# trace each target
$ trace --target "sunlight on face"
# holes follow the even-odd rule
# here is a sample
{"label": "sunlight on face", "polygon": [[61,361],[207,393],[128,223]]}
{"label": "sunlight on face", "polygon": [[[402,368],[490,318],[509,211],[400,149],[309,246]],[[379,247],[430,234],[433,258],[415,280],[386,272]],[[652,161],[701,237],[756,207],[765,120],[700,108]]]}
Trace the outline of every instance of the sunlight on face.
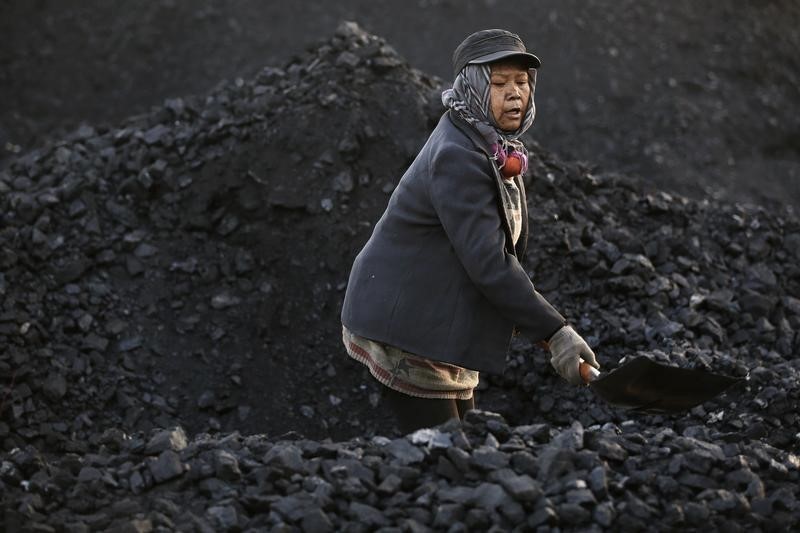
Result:
{"label": "sunlight on face", "polygon": [[490,101],[492,114],[498,126],[505,131],[514,131],[521,127],[526,112],[531,92],[528,69],[516,62],[498,62],[490,65],[491,70]]}

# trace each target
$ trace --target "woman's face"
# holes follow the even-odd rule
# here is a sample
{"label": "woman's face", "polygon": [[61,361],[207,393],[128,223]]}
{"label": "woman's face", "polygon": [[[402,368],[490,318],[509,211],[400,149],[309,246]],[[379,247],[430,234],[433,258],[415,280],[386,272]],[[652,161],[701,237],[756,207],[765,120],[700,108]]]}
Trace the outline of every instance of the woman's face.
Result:
{"label": "woman's face", "polygon": [[505,131],[514,131],[520,128],[525,115],[530,97],[531,89],[528,70],[524,66],[514,62],[498,62],[490,65],[491,70],[490,83],[490,103],[493,116],[498,126]]}

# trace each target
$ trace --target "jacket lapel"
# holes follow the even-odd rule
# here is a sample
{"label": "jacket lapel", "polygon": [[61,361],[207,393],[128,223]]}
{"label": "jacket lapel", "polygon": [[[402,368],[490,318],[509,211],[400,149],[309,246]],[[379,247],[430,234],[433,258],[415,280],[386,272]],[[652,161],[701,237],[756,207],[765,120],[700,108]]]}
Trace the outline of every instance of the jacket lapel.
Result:
{"label": "jacket lapel", "polygon": [[510,220],[511,215],[506,208],[503,198],[506,193],[502,176],[491,158],[493,154],[485,139],[480,135],[478,131],[451,110],[448,110],[448,115],[453,124],[469,138],[477,148],[481,150],[487,156],[494,175],[497,188],[497,201],[506,237],[506,250],[517,257],[522,258],[519,251],[525,252],[528,228],[527,211],[524,186],[520,176],[516,177],[515,182],[520,192],[522,216],[522,230],[516,248],[513,244],[513,235]]}
{"label": "jacket lapel", "polygon": [[524,181],[521,175],[514,178],[520,193],[521,215],[521,222],[522,226],[520,235],[516,247],[516,255],[520,260],[524,259],[527,243],[529,228],[526,193],[525,188]]}

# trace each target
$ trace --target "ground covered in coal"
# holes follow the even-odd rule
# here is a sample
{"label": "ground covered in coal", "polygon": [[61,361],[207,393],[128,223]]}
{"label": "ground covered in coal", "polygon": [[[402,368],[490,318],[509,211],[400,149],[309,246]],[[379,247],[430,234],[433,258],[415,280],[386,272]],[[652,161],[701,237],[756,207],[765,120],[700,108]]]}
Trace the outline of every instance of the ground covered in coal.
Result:
{"label": "ground covered in coal", "polygon": [[4,530],[66,531],[251,530],[307,531],[581,529],[635,530],[709,527],[734,531],[789,530],[798,517],[800,364],[794,355],[800,347],[800,222],[793,212],[710,200],[698,201],[655,190],[641,180],[561,159],[528,139],[532,154],[528,183],[532,233],[526,265],[538,287],[586,336],[607,371],[634,356],[746,378],[730,392],[681,416],[637,414],[608,407],[585,389],[570,388],[554,374],[543,351],[516,338],[503,376],[482,376],[477,410],[464,421],[402,437],[379,413],[379,388],[342,351],[338,315],[349,268],[403,171],[440,115],[440,81],[412,68],[384,40],[344,23],[333,36],[281,68],[265,68],[255,77],[224,82],[205,95],[169,99],[163,105],[112,126],[81,126],[64,138],[19,156],[0,175],[0,435],[3,451],[0,473]]}

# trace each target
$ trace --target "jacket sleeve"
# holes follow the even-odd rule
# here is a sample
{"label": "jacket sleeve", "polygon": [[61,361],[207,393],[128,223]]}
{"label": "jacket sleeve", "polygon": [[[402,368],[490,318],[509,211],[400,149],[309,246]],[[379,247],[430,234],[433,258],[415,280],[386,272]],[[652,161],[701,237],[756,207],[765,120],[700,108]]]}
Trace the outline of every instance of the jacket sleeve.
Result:
{"label": "jacket sleeve", "polygon": [[435,210],[454,251],[471,280],[482,294],[509,320],[534,342],[545,339],[565,323],[564,319],[535,288],[530,279],[515,256],[506,252],[505,237],[497,201],[497,186],[487,159],[483,154],[454,143],[447,143],[431,154],[428,192]]}

